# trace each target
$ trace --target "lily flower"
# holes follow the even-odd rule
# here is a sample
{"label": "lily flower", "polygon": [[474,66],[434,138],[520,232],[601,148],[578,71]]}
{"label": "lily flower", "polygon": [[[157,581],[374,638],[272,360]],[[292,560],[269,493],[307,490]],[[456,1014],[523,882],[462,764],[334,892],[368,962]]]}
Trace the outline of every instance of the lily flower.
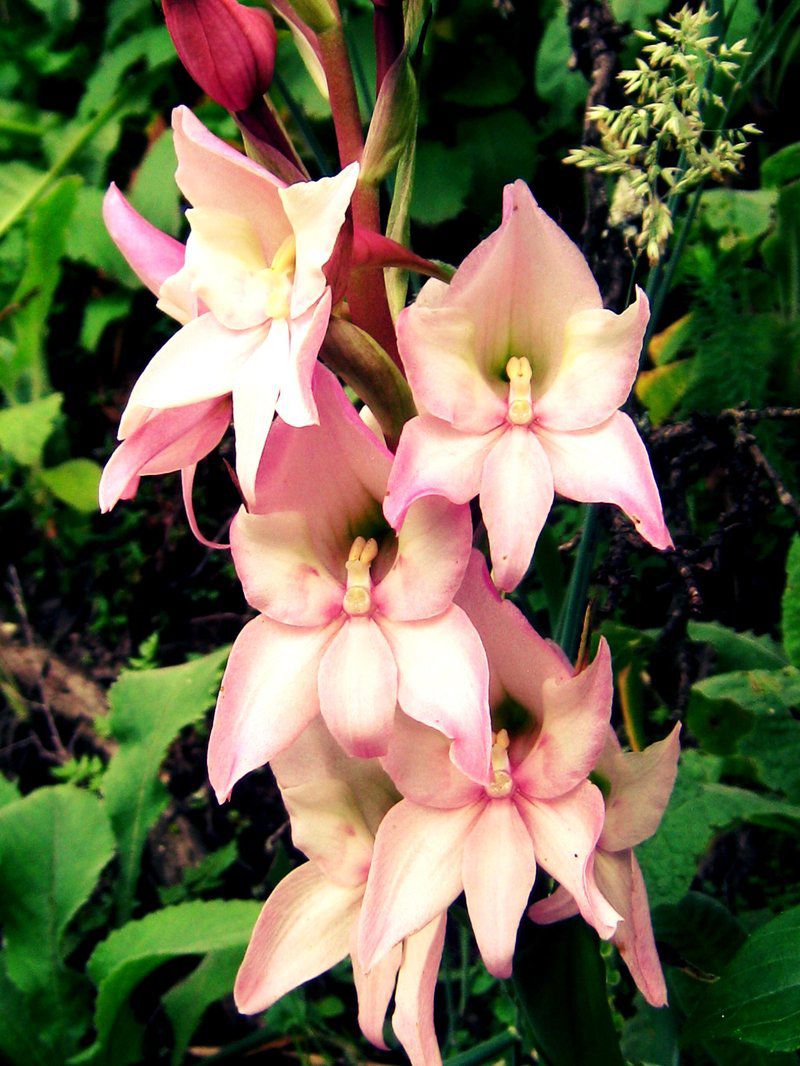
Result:
{"label": "lily flower", "polygon": [[[680,723],[667,737],[639,752],[623,752],[614,731],[609,729],[606,743],[594,772],[607,791],[605,823],[596,850],[595,870],[598,886],[623,919],[612,939],[640,991],[649,1004],[658,1008],[667,1004],[667,991],[654,940],[645,883],[633,849],[656,832],[674,785],[680,748],[679,739]],[[578,908],[568,889],[562,885],[549,897],[533,904],[527,913],[538,924],[549,924],[578,914]]]}
{"label": "lily flower", "polygon": [[402,312],[397,323],[400,354],[420,413],[404,427],[384,509],[388,520],[395,526],[413,501],[433,493],[462,504],[478,495],[491,549],[494,582],[510,592],[524,575],[556,492],[573,501],[615,503],[629,515],[641,535],[658,549],[671,547],[648,457],[632,420],[618,409],[631,391],[649,313],[647,298],[639,288],[634,303],[620,315],[603,308],[599,289],[581,252],[536,203],[527,186],[521,180],[504,188],[502,225],[467,256],[449,286],[435,279],[427,282],[414,304]]}
{"label": "lily flower", "polygon": [[471,522],[468,508],[436,498],[412,507],[396,536],[383,520],[380,509],[393,457],[360,418],[334,376],[320,364],[314,380],[320,424],[297,431],[279,419],[269,437],[257,480],[253,512],[241,509],[230,528],[233,559],[248,602],[262,613],[247,625],[235,642],[222,684],[209,746],[209,773],[218,796],[224,800],[239,777],[270,760],[287,747],[318,713],[347,753],[366,758],[386,753],[398,704],[409,715],[439,730],[452,741],[452,757],[465,773],[481,781],[488,775],[490,741],[487,660],[479,637],[463,610],[453,603],[470,556]]}
{"label": "lily flower", "polygon": [[609,650],[604,640],[592,665],[572,677],[561,654],[540,638],[511,603],[501,601],[491,584],[482,556],[475,552],[458,598],[486,643],[492,672],[493,739],[490,780],[483,785],[467,778],[448,759],[443,737],[405,717],[398,721],[383,765],[404,798],[385,817],[378,830],[360,921],[359,958],[367,972],[406,937],[425,926],[463,891],[477,943],[487,969],[499,978],[510,976],[517,932],[539,865],[567,888],[586,919],[606,938],[612,936],[621,917],[599,891],[593,871],[594,850],[603,828],[604,809],[601,791],[586,779],[602,748],[611,710],[612,684]]}
{"label": "lily flower", "polygon": [[[156,354],[135,384],[119,428],[123,441],[152,418],[152,412],[179,409],[231,396],[237,447],[237,472],[245,497],[252,498],[256,473],[275,409],[291,426],[315,425],[318,415],[310,383],[330,315],[332,293],[325,269],[335,249],[358,176],[358,164],[352,164],[335,177],[288,185],[210,133],[188,109],[179,106],[173,113],[174,142],[178,161],[176,181],[192,207],[186,214],[191,228],[181,265],[175,244],[137,216],[112,186],[104,212],[111,235],[140,277],[158,292],[159,306],[182,323],[182,327]],[[174,263],[174,273],[164,276],[165,262]]]}
{"label": "lily flower", "polygon": [[250,1015],[267,1009],[287,992],[327,970],[351,954],[362,1032],[374,1045],[385,1050],[383,1023],[391,996],[396,996],[392,1027],[414,1066],[439,1066],[441,1060],[433,1022],[434,989],[443,947],[446,915],[440,914],[425,928],[401,944],[378,966],[366,974],[357,962],[354,943],[359,911],[368,873],[375,831],[386,812],[398,799],[395,788],[376,760],[347,759],[319,718],[310,724],[286,752],[274,759],[273,766],[291,822],[293,843],[311,860],[290,872],[269,896],[257,922],[236,980],[234,995],[238,1010]]}

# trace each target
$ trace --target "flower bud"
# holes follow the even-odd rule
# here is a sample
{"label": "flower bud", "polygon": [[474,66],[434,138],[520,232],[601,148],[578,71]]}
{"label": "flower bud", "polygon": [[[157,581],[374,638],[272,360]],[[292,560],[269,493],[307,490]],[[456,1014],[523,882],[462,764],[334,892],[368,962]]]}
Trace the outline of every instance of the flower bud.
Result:
{"label": "flower bud", "polygon": [[276,32],[270,16],[265,10],[246,7],[234,0],[162,0],[168,30],[182,63],[197,84],[214,100],[231,112],[238,112],[247,108],[268,89],[272,79],[276,52]]}

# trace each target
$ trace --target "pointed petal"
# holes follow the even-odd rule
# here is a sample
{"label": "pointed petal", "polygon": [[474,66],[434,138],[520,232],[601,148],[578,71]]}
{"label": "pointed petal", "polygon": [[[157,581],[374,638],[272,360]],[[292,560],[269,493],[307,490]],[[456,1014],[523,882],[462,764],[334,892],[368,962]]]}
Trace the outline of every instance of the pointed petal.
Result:
{"label": "pointed petal", "polygon": [[314,546],[306,516],[297,511],[280,511],[264,515],[254,515],[241,508],[234,520],[231,529],[231,542],[234,562],[246,598],[251,605],[274,620],[292,625],[307,626],[324,624],[341,615],[344,586],[333,578],[320,561]]}
{"label": "pointed petal", "polygon": [[357,163],[352,163],[335,176],[308,182],[298,182],[280,190],[280,196],[284,211],[292,227],[296,242],[296,266],[292,297],[292,316],[297,317],[308,309],[322,294],[327,284],[323,268],[331,257],[358,179],[359,167]]}
{"label": "pointed petal", "polygon": [[[133,208],[114,183],[110,184],[103,201],[103,218],[109,234],[133,270],[143,283],[158,297],[162,283],[181,269],[184,263],[185,249],[181,243],[148,222]],[[190,317],[191,309],[186,307],[184,321]]]}
{"label": "pointed petal", "polygon": [[395,622],[379,616],[379,624],[390,645],[397,664],[398,678],[398,701],[402,710],[411,717],[438,730],[452,740],[451,757],[456,766],[475,781],[487,781],[491,743],[491,731],[488,700],[488,667],[484,650],[479,637],[466,615],[458,606],[451,605],[445,612],[431,619],[407,622]]}
{"label": "pointed petal", "polygon": [[104,469],[99,488],[100,507],[103,512],[109,511],[125,495],[127,487],[134,478],[176,471],[203,458],[219,443],[230,421],[230,403],[226,397],[180,408],[156,411],[118,447]]}
{"label": "pointed petal", "polygon": [[463,855],[462,874],[469,916],[483,961],[490,973],[497,977],[506,978],[511,975],[518,926],[528,901],[536,872],[536,863],[531,838],[520,815],[511,799],[498,799],[488,803],[466,839]]}
{"label": "pointed petal", "polygon": [[637,374],[643,340],[649,317],[649,305],[645,293],[637,287],[635,302],[620,314],[601,308],[578,311],[566,321],[563,356],[555,377],[547,390],[535,403],[535,416],[538,424],[558,430],[577,430],[590,428],[608,419],[627,399]]}
{"label": "pointed petal", "polygon": [[588,668],[566,680],[546,680],[542,688],[543,706],[541,729],[531,750],[514,772],[514,779],[529,797],[548,799],[563,795],[579,784],[592,770],[604,745],[610,719],[613,694],[613,678],[608,643],[602,637],[595,659]]}
{"label": "pointed petal", "polygon": [[518,808],[532,839],[537,862],[573,896],[582,916],[606,939],[613,935],[620,916],[603,897],[597,887],[593,872],[594,849],[602,828],[604,813],[602,794],[594,785],[586,781],[565,796],[546,801],[530,800],[519,791],[515,795]]}
{"label": "pointed petal", "polygon": [[277,410],[283,421],[294,427],[303,427],[320,423],[312,386],[317,358],[329,324],[332,295],[330,289],[326,289],[321,297],[306,313],[290,321],[290,356],[288,369],[282,384]]}
{"label": "pointed petal", "polygon": [[440,497],[422,498],[411,505],[398,532],[397,554],[390,570],[374,589],[373,600],[378,610],[396,621],[402,621],[429,618],[447,609],[461,584],[471,552],[472,526],[470,511],[466,505],[456,505]]}
{"label": "pointed petal", "polygon": [[655,547],[662,550],[672,547],[672,542],[664,521],[659,495],[644,445],[631,419],[620,411],[596,428],[575,432],[558,432],[541,428],[536,431],[552,467],[555,490],[566,498],[588,503],[599,502],[616,504],[629,516],[641,536]]}
{"label": "pointed petal", "polygon": [[395,945],[421,929],[449,907],[462,890],[461,855],[465,839],[481,810],[481,804],[446,811],[420,807],[405,799],[387,814],[378,831],[360,919],[358,956],[362,966],[368,970]]}
{"label": "pointed petal", "polygon": [[610,793],[606,800],[606,817],[599,845],[606,851],[618,851],[635,846],[652,836],[657,830],[674,786],[680,749],[679,735],[681,726],[679,722],[666,739],[650,745],[641,752],[604,752],[597,766],[598,771],[610,782]]}
{"label": "pointed petal", "polygon": [[505,423],[508,399],[486,378],[476,356],[475,327],[465,309],[444,307],[436,309],[413,305],[400,314],[397,324],[398,345],[416,403],[432,415],[465,433],[486,433]]}
{"label": "pointed petal", "polygon": [[466,434],[454,429],[445,422],[423,414],[410,420],[403,429],[387,489],[384,510],[387,519],[395,529],[400,526],[410,505],[416,500],[429,495],[440,495],[456,504],[468,503],[479,492],[484,459],[504,431],[496,430],[487,434]]}
{"label": "pointed petal", "polygon": [[443,913],[418,932],[407,938],[403,947],[403,959],[398,976],[392,1027],[413,1066],[441,1066],[441,1057],[434,1027],[434,996],[445,938],[446,914]]}
{"label": "pointed petal", "polygon": [[572,666],[564,660],[563,653],[539,636],[522,613],[510,600],[502,598],[490,578],[484,557],[477,549],[473,549],[465,577],[455,602],[464,609],[478,632],[487,654],[490,672],[490,705],[496,709],[507,696],[540,718],[544,707],[542,688],[546,680],[563,681],[573,676]]}
{"label": "pointed petal", "polygon": [[246,625],[234,644],[220,690],[210,738],[208,755],[210,780],[220,802],[225,800],[236,782],[245,774],[267,762],[291,743],[318,712],[317,681],[318,664],[324,649],[335,632],[337,623],[315,628],[285,626],[260,615]]}
{"label": "pointed petal", "polygon": [[396,717],[387,755],[381,760],[384,768],[403,796],[420,805],[446,809],[457,808],[480,800],[485,794],[481,786],[464,775],[450,759],[450,741],[442,733],[399,712]]}
{"label": "pointed petal", "polygon": [[403,947],[398,944],[378,963],[367,973],[359,966],[357,954],[357,923],[352,930],[350,951],[354,981],[358,999],[358,1020],[362,1033],[373,1045],[383,1050],[388,1050],[383,1038],[383,1031],[386,1013],[394,990],[398,971],[403,957]]}
{"label": "pointed petal", "polygon": [[175,178],[180,189],[193,207],[208,208],[230,212],[248,220],[258,234],[267,261],[271,262],[278,248],[292,232],[281,203],[279,190],[284,184],[262,167],[214,135],[184,105],[173,109],[174,144],[178,162]]}
{"label": "pointed petal", "polygon": [[480,489],[480,504],[489,539],[492,562],[492,578],[498,587],[507,592],[512,591],[524,576],[530,564],[536,542],[553,503],[553,477],[548,458],[534,434],[525,427],[515,426],[503,434],[491,450],[484,465]]}
{"label": "pointed petal", "polygon": [[601,851],[597,852],[595,866],[598,887],[624,918],[612,939],[631,973],[637,986],[649,1004],[658,1008],[667,1004],[667,991],[654,939],[645,885],[639,865],[631,849],[614,855]]}
{"label": "pointed petal", "polygon": [[288,992],[329,969],[348,955],[351,930],[358,914],[362,892],[360,888],[346,888],[329,882],[312,863],[306,863],[290,872],[278,885],[267,900],[257,922],[235,982],[234,997],[238,1011],[253,1015],[266,1009]]}
{"label": "pointed petal", "polygon": [[184,325],[155,355],[136,382],[120,424],[120,435],[124,437],[131,431],[127,412],[133,412],[139,407],[161,409],[185,406],[223,396],[231,392],[237,374],[264,338],[264,330],[260,328],[238,332],[225,329],[207,312]]}
{"label": "pointed petal", "polygon": [[559,886],[550,896],[536,902],[529,908],[527,913],[529,918],[539,924],[548,925],[577,915],[579,911],[572,896],[563,886]]}
{"label": "pointed petal", "polygon": [[382,755],[386,751],[395,715],[398,687],[398,675],[393,652],[375,620],[365,617],[349,617],[343,624],[324,654],[319,671],[319,695],[321,712],[331,733],[348,754],[364,758]]}
{"label": "pointed petal", "polygon": [[245,364],[237,371],[233,384],[233,415],[236,440],[236,469],[241,491],[250,505],[255,499],[255,481],[267,437],[270,430],[281,385],[286,375],[290,354],[289,325],[283,320],[274,320],[267,328],[268,332],[262,342],[254,350]]}

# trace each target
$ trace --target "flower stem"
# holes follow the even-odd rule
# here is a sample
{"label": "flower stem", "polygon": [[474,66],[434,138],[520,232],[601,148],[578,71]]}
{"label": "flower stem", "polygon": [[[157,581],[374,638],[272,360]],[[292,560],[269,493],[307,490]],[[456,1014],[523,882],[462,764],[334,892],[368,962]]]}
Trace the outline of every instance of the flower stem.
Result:
{"label": "flower stem", "polygon": [[586,507],[580,542],[567,589],[555,636],[556,640],[570,660],[574,660],[577,653],[585,608],[588,587],[594,562],[599,529],[598,505],[591,504]]}
{"label": "flower stem", "polygon": [[444,1066],[478,1066],[483,1063],[497,1061],[497,1056],[520,1041],[520,1036],[515,1030],[509,1029],[465,1052],[444,1060]]}

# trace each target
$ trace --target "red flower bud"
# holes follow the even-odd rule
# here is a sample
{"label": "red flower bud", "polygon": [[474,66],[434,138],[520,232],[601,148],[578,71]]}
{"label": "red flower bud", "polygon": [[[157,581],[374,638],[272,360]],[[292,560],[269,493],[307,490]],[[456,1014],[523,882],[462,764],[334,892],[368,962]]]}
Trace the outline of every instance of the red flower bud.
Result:
{"label": "red flower bud", "polygon": [[276,31],[267,11],[243,6],[235,0],[163,0],[166,23],[181,62],[198,85],[213,99],[231,112],[243,111],[267,91],[272,80],[276,49]]}

